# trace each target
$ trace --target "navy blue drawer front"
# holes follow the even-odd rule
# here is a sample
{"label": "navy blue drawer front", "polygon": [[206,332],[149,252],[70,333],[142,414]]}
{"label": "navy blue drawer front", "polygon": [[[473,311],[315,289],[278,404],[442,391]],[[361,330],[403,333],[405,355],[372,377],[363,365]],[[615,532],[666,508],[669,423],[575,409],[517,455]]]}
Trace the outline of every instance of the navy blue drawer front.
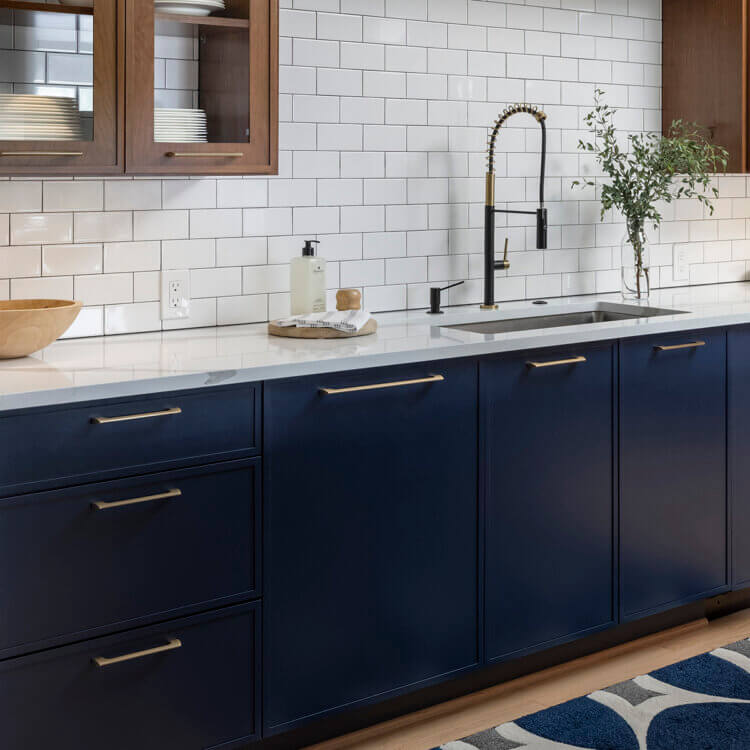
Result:
{"label": "navy blue drawer front", "polygon": [[256,739],[258,724],[258,604],[249,604],[84,642],[0,663],[0,746],[5,750],[96,750],[202,750],[237,740]]}
{"label": "navy blue drawer front", "polygon": [[112,477],[141,470],[259,453],[260,387],[255,384],[235,387],[166,394],[144,398],[101,402],[10,415],[0,418],[0,492],[13,494],[98,475]]}
{"label": "navy blue drawer front", "polygon": [[654,336],[620,343],[620,539],[621,611],[624,619],[631,619],[717,593],[728,586],[727,552],[726,439],[726,334],[721,329]]}
{"label": "navy blue drawer front", "polygon": [[0,501],[0,599],[0,655],[49,645],[49,639],[63,639],[133,619],[160,615],[163,620],[175,609],[203,604],[205,608],[257,595],[259,587],[258,533],[260,494],[259,459],[216,464],[211,466],[25,495]]}

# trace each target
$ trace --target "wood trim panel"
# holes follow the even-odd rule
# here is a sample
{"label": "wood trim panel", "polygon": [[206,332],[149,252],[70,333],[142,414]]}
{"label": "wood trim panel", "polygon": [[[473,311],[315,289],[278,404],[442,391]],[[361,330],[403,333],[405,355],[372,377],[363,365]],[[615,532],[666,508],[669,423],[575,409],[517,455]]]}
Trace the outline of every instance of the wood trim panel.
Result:
{"label": "wood trim panel", "polygon": [[83,15],[93,15],[93,8],[87,6],[77,5],[50,5],[43,2],[28,2],[24,0],[0,0],[0,8],[11,9],[16,9],[30,11],[37,11]]}
{"label": "wood trim panel", "polygon": [[[201,71],[201,84],[203,101],[213,102],[211,109],[230,107],[220,115],[228,118],[228,129],[234,119],[236,131],[239,114],[231,111],[231,99],[223,95],[229,87],[237,85],[237,77],[228,74],[233,67],[245,69],[244,50],[249,50],[249,72],[245,84],[249,91],[249,142],[218,142],[202,144],[155,143],[153,139],[153,94],[154,10],[153,0],[126,0],[129,33],[126,42],[127,79],[126,84],[126,171],[132,174],[274,174],[278,166],[278,0],[231,0],[226,11],[243,20],[242,6],[248,6],[248,30],[217,23],[199,25],[208,45],[211,64]],[[243,34],[249,34],[248,44],[240,43]],[[223,16],[214,21],[228,21]],[[167,156],[175,152],[181,156]]]}
{"label": "wood trim panel", "polygon": [[[0,152],[22,151],[29,152],[80,152],[80,156],[61,157],[57,156],[34,157],[24,156],[0,156],[0,175],[40,174],[45,175],[68,174],[117,174],[123,172],[124,67],[125,11],[124,0],[94,0],[94,135],[92,141],[0,141]],[[26,11],[29,5],[4,0],[3,7],[17,7],[22,5]],[[42,6],[46,12],[51,6]],[[60,12],[65,10],[54,8]]]}
{"label": "wood trim panel", "polygon": [[710,129],[713,141],[727,148],[730,153],[728,172],[746,172],[748,164],[748,136],[747,107],[748,103],[747,60],[748,29],[746,0],[663,0],[663,95],[662,128],[667,133],[673,120],[680,119],[697,122]]}

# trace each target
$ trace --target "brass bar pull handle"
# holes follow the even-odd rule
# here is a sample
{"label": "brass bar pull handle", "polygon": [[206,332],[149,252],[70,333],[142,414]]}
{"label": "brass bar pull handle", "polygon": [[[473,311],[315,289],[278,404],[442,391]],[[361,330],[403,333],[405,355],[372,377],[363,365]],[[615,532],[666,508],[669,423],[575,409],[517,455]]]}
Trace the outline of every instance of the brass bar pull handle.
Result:
{"label": "brass bar pull handle", "polygon": [[0,156],[4,157],[9,156],[20,156],[27,157],[31,156],[52,157],[79,157],[83,156],[83,152],[77,151],[0,151]]}
{"label": "brass bar pull handle", "polygon": [[319,388],[321,394],[331,395],[362,391],[374,390],[413,385],[440,382],[445,380],[444,376],[440,375],[431,375],[427,377],[410,380],[398,381],[342,388]]}
{"label": "brass bar pull handle", "polygon": [[93,660],[97,667],[104,667],[123,662],[137,659],[156,654],[174,650],[182,647],[182,641],[176,638],[170,638],[167,644],[160,646],[130,653],[115,657],[94,657]]}
{"label": "brass bar pull handle", "polygon": [[142,413],[111,417],[91,417],[91,423],[96,424],[105,424],[130,421],[175,415],[183,413],[180,407],[173,407],[161,411]]}
{"label": "brass bar pull handle", "polygon": [[244,156],[244,152],[211,152],[213,153],[205,152],[201,153],[195,152],[196,153],[188,152],[174,152],[170,151],[165,153],[165,157],[174,158],[240,158]]}
{"label": "brass bar pull handle", "polygon": [[572,358],[559,360],[547,361],[529,361],[526,363],[529,368],[541,368],[576,364],[580,363],[584,363],[588,360],[583,356],[577,356]]}
{"label": "brass bar pull handle", "polygon": [[157,494],[122,500],[109,502],[105,501],[95,501],[91,503],[92,507],[98,510],[106,510],[114,508],[144,503],[150,502],[158,500],[168,499],[181,496],[182,492],[178,489],[173,489],[166,492]]}
{"label": "brass bar pull handle", "polygon": [[660,345],[654,346],[654,351],[668,351],[692,348],[696,348],[701,347],[706,345],[706,342],[702,340],[698,340],[696,341],[683,344],[673,345]]}

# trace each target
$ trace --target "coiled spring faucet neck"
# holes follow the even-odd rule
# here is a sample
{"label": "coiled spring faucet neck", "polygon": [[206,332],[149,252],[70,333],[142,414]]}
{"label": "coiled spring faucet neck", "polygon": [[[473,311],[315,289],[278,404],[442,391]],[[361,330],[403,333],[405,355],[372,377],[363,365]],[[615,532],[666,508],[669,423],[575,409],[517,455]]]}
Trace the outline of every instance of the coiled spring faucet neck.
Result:
{"label": "coiled spring faucet neck", "polygon": [[[484,240],[485,272],[483,309],[494,309],[494,271],[508,269],[510,265],[507,256],[501,261],[495,261],[495,217],[496,213],[515,214],[528,214],[536,216],[537,230],[537,249],[547,249],[547,211],[544,207],[544,187],[546,163],[546,113],[534,105],[519,103],[507,107],[496,120],[489,136],[488,145],[488,168],[486,176],[485,234]],[[495,208],[495,150],[500,128],[511,117],[517,114],[529,114],[536,119],[542,129],[541,146],[541,162],[539,188],[539,207],[534,211]]]}
{"label": "coiled spring faucet neck", "polygon": [[505,108],[496,120],[489,136],[487,156],[488,161],[487,180],[487,197],[486,204],[494,206],[495,202],[494,197],[495,153],[498,136],[501,128],[509,118],[517,114],[528,114],[534,117],[540,125],[542,132],[541,167],[540,172],[540,209],[544,204],[544,185],[546,166],[546,122],[547,116],[544,111],[533,105],[522,103],[518,103]]}

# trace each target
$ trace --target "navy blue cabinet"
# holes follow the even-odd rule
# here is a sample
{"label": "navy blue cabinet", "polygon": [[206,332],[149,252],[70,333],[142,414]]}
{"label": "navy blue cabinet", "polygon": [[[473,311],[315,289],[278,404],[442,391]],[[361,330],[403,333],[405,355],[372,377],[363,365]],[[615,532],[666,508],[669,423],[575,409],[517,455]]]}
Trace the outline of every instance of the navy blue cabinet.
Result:
{"label": "navy blue cabinet", "polygon": [[64,484],[71,484],[231,458],[260,454],[260,387],[257,383],[170,393],[124,400],[111,400],[0,414],[0,495],[18,494]]}
{"label": "navy blue cabinet", "polygon": [[5,750],[96,750],[202,750],[258,737],[259,722],[258,665],[259,604],[247,604],[37,653],[0,662],[0,746]]}
{"label": "navy blue cabinet", "polygon": [[735,589],[750,585],[750,461],[748,457],[750,450],[750,327],[731,329],[728,333],[728,440],[729,494],[731,502],[732,532],[732,584]]}
{"label": "navy blue cabinet", "polygon": [[726,415],[726,336],[723,329],[656,336],[624,341],[620,344],[620,441],[621,449],[620,484],[621,612],[627,620],[716,593],[727,588]]}
{"label": "navy blue cabinet", "polygon": [[485,644],[487,661],[508,658],[610,625],[615,617],[613,551],[615,397],[613,346],[607,345],[483,359],[480,364],[481,464],[485,481]]}
{"label": "navy blue cabinet", "polygon": [[477,580],[477,365],[475,361],[447,361],[268,382],[264,390],[265,448],[264,477],[264,724],[267,734],[281,731],[316,716],[456,675],[478,663]]}
{"label": "navy blue cabinet", "polygon": [[136,619],[175,616],[182,607],[216,606],[259,595],[260,584],[259,559],[260,479],[259,459],[224,463],[203,467],[49,491],[0,500],[0,591],[5,602],[0,615],[0,656],[25,645],[27,651],[50,645],[48,639],[81,637],[82,633]]}

